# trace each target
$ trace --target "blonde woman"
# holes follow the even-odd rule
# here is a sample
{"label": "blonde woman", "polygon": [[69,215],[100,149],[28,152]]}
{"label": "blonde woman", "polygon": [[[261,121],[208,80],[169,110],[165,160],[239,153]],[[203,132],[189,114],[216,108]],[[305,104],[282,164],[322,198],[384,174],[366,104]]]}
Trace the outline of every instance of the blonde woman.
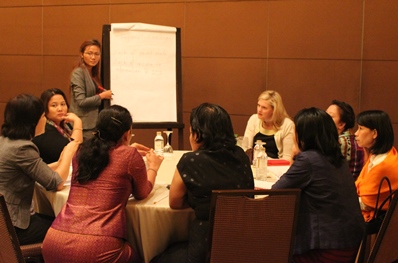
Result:
{"label": "blonde woman", "polygon": [[284,107],[281,96],[278,92],[271,90],[263,91],[258,98],[257,109],[257,114],[253,114],[248,121],[244,135],[244,137],[248,137],[249,146],[254,147],[255,140],[260,140],[266,143],[265,147],[268,156],[275,159],[283,159],[291,161],[292,157],[292,152],[294,137],[294,124],[287,113]]}

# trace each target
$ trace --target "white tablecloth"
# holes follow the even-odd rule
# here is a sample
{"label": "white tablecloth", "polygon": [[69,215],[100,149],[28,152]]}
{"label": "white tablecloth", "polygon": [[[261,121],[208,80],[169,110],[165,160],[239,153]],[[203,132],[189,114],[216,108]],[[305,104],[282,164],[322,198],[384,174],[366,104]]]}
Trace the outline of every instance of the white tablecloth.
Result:
{"label": "white tablecloth", "polygon": [[[158,172],[155,185],[149,196],[144,200],[137,201],[133,199],[129,200],[126,207],[128,227],[128,240],[134,249],[140,253],[143,257],[145,262],[149,262],[153,257],[162,252],[171,244],[175,242],[187,240],[189,231],[189,225],[194,217],[194,213],[192,209],[175,210],[170,209],[168,201],[168,195],[169,191],[166,187],[171,181],[178,161],[186,151],[174,151],[172,156],[166,156]],[[68,197],[70,187],[66,186],[62,191],[54,192],[48,192],[44,188],[37,184],[35,188],[34,202],[36,211],[45,214],[56,215],[60,212]],[[268,166],[270,176],[269,181],[259,181],[255,180],[256,187],[266,188],[270,188],[277,178],[287,170],[287,166]],[[253,173],[255,176],[255,169]]]}

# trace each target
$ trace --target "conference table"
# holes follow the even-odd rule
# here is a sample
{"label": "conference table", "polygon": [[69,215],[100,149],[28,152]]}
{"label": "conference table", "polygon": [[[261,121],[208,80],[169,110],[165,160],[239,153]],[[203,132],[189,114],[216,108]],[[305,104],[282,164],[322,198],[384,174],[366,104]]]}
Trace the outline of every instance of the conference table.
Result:
{"label": "conference table", "polygon": [[[171,182],[176,166],[180,158],[186,151],[174,151],[173,155],[166,155],[164,160],[159,170],[153,190],[145,200],[136,200],[131,197],[126,206],[128,233],[127,232],[128,240],[134,249],[140,253],[145,262],[149,262],[152,258],[164,251],[171,244],[178,242],[188,240],[188,236],[190,223],[194,218],[194,211],[190,208],[179,210],[170,209],[168,200],[169,192],[168,187]],[[68,184],[63,190],[55,192],[47,191],[40,185],[36,184],[35,188],[34,201],[35,211],[44,214],[57,216],[66,202],[69,194],[70,187]],[[271,188],[272,184],[289,168],[285,165],[270,165],[268,168],[268,174],[269,178],[265,181],[259,181],[255,180],[255,186],[259,188]],[[253,167],[253,173],[255,176],[255,170]]]}

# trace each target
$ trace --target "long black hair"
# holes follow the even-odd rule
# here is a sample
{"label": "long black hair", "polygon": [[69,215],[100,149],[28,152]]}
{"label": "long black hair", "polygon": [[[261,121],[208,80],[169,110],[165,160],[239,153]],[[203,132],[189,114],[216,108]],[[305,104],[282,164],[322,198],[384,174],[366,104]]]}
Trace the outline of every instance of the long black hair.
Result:
{"label": "long black hair", "polygon": [[9,101],[6,105],[4,113],[4,122],[2,126],[2,136],[7,137],[13,140],[21,139],[30,140],[35,136],[35,132],[37,124],[44,112],[44,106],[41,100],[33,95],[25,94],[20,94],[15,97]]}
{"label": "long black hair", "polygon": [[342,163],[344,158],[343,158],[338,140],[338,134],[336,126],[329,114],[322,110],[312,107],[313,108],[303,109],[298,112],[294,118],[297,136],[296,137],[298,145],[301,151],[315,150],[327,157],[327,158],[334,166],[339,167]]}
{"label": "long black hair", "polygon": [[129,111],[124,107],[117,105],[113,105],[103,110],[99,114],[96,126],[95,136],[86,141],[84,141],[78,153],[77,159],[78,161],[78,170],[76,180],[80,183],[84,183],[96,179],[109,163],[109,150],[117,145],[117,144],[125,132],[131,129],[132,125],[132,118]]}
{"label": "long black hair", "polygon": [[359,113],[357,117],[357,123],[362,126],[366,127],[372,130],[377,130],[377,136],[373,145],[369,149],[370,153],[374,154],[378,154],[387,153],[393,147],[394,141],[394,133],[391,121],[388,114],[386,112],[379,110],[370,110]]}
{"label": "long black hair", "polygon": [[190,122],[192,133],[197,135],[197,142],[199,143],[203,142],[203,145],[199,148],[209,150],[216,150],[222,148],[232,149],[236,145],[236,141],[230,117],[226,110],[219,106],[215,104],[207,103],[203,103],[197,107],[192,110],[190,117]]}

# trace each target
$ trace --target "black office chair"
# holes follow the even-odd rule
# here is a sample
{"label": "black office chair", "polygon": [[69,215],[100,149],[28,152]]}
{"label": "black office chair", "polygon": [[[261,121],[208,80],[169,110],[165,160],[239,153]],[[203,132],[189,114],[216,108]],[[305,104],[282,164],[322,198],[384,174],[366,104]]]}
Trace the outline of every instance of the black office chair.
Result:
{"label": "black office chair", "polygon": [[20,246],[18,239],[7,208],[5,201],[4,196],[0,194],[0,258],[0,262],[11,263],[40,262],[44,262],[43,260],[41,251],[42,243],[27,245]]}
{"label": "black office chair", "polygon": [[224,262],[235,263],[248,262],[255,263],[271,262],[275,263],[282,262],[291,262],[292,256],[301,189],[284,189],[282,190],[221,190],[213,191],[210,214],[210,220],[208,262]]}

